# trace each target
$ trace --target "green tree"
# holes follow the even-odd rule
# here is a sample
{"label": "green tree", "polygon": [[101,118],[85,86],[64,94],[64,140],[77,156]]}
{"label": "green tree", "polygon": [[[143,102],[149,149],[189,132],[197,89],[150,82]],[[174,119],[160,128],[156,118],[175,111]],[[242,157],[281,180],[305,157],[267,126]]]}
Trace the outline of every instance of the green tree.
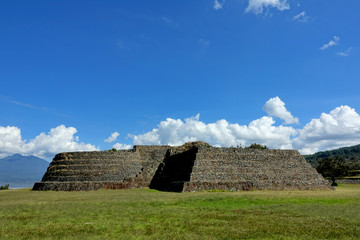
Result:
{"label": "green tree", "polygon": [[337,186],[337,182],[336,184],[335,179],[337,177],[342,177],[347,175],[348,173],[348,167],[345,163],[344,159],[340,157],[334,157],[336,158],[330,157],[326,157],[328,158],[323,158],[319,160],[319,164],[316,169],[319,173],[323,175],[323,177],[327,177],[331,178],[332,184],[330,185],[335,186]]}
{"label": "green tree", "polygon": [[0,190],[8,190],[9,188],[9,184],[5,184],[4,186],[0,186]]}

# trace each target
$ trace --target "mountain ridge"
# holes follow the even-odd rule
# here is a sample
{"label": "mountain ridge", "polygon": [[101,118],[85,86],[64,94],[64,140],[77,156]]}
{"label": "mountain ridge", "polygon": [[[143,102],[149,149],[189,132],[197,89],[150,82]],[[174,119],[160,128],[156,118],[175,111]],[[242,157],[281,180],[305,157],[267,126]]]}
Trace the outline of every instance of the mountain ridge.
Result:
{"label": "mountain ridge", "polygon": [[303,155],[308,162],[314,167],[317,167],[318,163],[318,160],[322,158],[333,157],[340,157],[344,159],[346,164],[348,165],[350,169],[359,170],[360,168],[360,144],[358,145],[357,145],[330,150],[326,151],[322,151],[309,155]]}
{"label": "mountain ridge", "polygon": [[10,188],[24,188],[31,187],[37,181],[41,180],[44,173],[49,165],[49,162],[45,160],[31,155],[29,156],[24,156],[18,153],[11,156],[9,156],[0,159],[0,185],[10,184]]}

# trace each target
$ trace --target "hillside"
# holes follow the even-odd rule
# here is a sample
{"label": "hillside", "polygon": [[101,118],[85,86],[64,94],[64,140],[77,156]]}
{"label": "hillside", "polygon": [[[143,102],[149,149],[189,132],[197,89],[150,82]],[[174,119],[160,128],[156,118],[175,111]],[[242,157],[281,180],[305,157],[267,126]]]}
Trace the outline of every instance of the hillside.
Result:
{"label": "hillside", "polygon": [[43,159],[33,156],[23,156],[19,154],[15,154],[15,155],[7,157],[0,159],[0,185],[10,184],[10,188],[19,188],[32,187],[35,182],[40,181],[48,166],[49,166],[49,162]]}
{"label": "hillside", "polygon": [[339,149],[332,150],[319,152],[311,155],[304,155],[305,159],[315,168],[318,164],[318,159],[323,158],[330,157],[334,157],[338,156],[344,159],[351,169],[358,170],[360,169],[360,145],[355,145],[355,146],[339,148]]}

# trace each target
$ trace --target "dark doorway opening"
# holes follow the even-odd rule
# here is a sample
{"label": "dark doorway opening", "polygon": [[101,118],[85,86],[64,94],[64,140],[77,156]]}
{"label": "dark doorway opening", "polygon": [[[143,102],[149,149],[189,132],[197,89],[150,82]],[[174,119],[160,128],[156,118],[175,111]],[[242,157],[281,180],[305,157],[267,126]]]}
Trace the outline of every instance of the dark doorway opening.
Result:
{"label": "dark doorway opening", "polygon": [[155,189],[162,191],[177,192],[183,192],[184,182],[189,182],[196,157],[198,149],[197,148],[193,148],[189,150],[175,155],[170,155],[170,151],[167,152],[166,156],[163,161],[159,166],[149,186],[150,188]]}

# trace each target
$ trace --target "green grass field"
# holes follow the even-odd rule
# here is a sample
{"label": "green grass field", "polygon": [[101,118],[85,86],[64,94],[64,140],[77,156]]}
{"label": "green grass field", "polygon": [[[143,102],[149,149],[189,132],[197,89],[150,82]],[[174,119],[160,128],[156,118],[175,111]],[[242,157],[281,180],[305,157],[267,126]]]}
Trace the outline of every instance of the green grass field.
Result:
{"label": "green grass field", "polygon": [[336,191],[277,191],[222,192],[174,193],[160,192],[147,189],[117,190],[106,190],[83,192],[41,192],[26,190],[10,190],[0,191],[0,239],[360,239],[360,185],[340,185]]}

